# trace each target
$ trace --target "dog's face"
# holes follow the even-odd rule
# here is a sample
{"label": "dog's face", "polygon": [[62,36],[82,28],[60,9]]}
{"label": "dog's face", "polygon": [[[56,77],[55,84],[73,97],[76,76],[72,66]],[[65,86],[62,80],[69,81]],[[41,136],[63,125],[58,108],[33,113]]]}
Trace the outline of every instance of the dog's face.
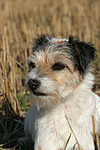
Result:
{"label": "dog's face", "polygon": [[26,84],[29,89],[30,89],[33,102],[33,103],[39,107],[46,106],[50,106],[62,101],[67,96],[77,87],[82,80],[87,69],[88,65],[90,62],[94,57],[94,52],[95,50],[92,45],[86,43],[73,38],[74,37],[69,37],[69,39],[68,40],[62,39],[59,40],[52,37],[42,35],[42,36],[36,39],[32,48],[33,52],[31,56],[28,59],[29,73],[26,79]]}

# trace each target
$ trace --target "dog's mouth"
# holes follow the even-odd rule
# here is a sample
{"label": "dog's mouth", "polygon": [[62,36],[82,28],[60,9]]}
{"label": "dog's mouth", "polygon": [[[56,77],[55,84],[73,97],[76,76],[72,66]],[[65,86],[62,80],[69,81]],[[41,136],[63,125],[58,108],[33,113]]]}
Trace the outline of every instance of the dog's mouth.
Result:
{"label": "dog's mouth", "polygon": [[40,92],[33,90],[32,89],[33,94],[37,96],[47,96],[47,94]]}

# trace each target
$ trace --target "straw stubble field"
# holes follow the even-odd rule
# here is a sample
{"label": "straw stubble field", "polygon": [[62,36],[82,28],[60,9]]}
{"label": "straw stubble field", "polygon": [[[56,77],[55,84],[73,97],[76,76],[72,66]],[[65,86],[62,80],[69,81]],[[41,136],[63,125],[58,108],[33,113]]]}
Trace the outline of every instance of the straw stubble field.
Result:
{"label": "straw stubble field", "polygon": [[[94,91],[100,96],[100,1],[98,0],[54,0],[12,0],[0,0],[0,144],[7,143],[5,147],[12,147],[17,145],[17,142],[12,142],[17,139],[13,136],[19,133],[18,137],[23,135],[22,131],[23,129],[23,119],[18,116],[23,117],[29,107],[29,102],[28,104],[26,95],[25,86],[25,77],[27,73],[27,58],[30,53],[29,47],[32,39],[38,34],[50,34],[50,35],[54,34],[58,38],[66,38],[70,35],[74,35],[79,36],[80,39],[86,41],[86,42],[91,41],[95,46],[97,50],[97,57],[95,61],[92,65],[94,71],[95,79]],[[12,119],[14,121],[11,123]],[[8,130],[9,126],[11,128]],[[11,129],[14,128],[14,130]]]}

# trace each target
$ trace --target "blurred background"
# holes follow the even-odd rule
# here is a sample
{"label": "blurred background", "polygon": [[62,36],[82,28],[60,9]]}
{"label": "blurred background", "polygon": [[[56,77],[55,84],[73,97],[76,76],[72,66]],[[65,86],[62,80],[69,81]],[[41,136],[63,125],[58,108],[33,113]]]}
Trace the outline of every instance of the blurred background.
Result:
{"label": "blurred background", "polygon": [[[100,0],[0,0],[0,114],[1,118],[0,125],[0,143],[9,143],[12,138],[12,130],[8,131],[8,125],[12,129],[13,125],[18,129],[16,133],[20,130],[16,127],[16,123],[23,126],[23,119],[21,120],[17,117],[17,122],[13,122],[11,127],[9,123],[9,115],[13,117],[14,115],[18,117],[19,116],[23,118],[28,109],[30,104],[27,100],[26,92],[25,87],[25,78],[27,74],[27,57],[29,56],[30,52],[29,48],[31,44],[32,39],[37,35],[42,33],[43,34],[48,34],[52,35],[54,34],[56,38],[68,38],[69,35],[78,36],[82,40],[87,42],[91,41],[95,46],[97,50],[96,54],[97,56],[95,61],[92,65],[94,71],[95,79],[95,83],[93,91],[99,95],[100,95]],[[6,126],[4,125],[6,120]],[[3,117],[6,116],[6,119]],[[9,139],[8,142],[7,138]],[[9,134],[9,138],[8,137]]]}

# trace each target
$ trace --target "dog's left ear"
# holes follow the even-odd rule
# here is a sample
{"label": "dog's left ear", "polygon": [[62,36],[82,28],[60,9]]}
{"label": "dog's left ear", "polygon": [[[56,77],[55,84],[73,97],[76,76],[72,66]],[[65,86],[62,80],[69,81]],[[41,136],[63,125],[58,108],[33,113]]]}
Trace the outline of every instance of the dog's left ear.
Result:
{"label": "dog's left ear", "polygon": [[39,35],[33,40],[32,47],[32,52],[42,50],[44,50],[46,46],[50,41],[52,37],[51,36],[42,34],[43,35]]}
{"label": "dog's left ear", "polygon": [[69,38],[69,44],[71,48],[71,53],[72,53],[75,65],[81,74],[84,74],[88,66],[93,59],[94,61],[95,56],[95,52],[96,50],[91,43],[87,43],[83,41],[79,41],[81,40],[75,38],[71,36]]}

